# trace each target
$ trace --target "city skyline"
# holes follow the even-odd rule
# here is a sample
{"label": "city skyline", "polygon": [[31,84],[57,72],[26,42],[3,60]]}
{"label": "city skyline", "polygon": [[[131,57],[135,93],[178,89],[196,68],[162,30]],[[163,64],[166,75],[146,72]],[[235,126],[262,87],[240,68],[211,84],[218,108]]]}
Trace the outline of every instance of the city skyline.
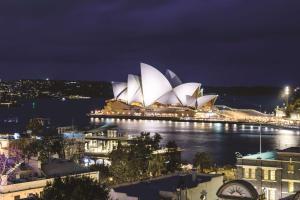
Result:
{"label": "city skyline", "polygon": [[183,81],[201,80],[204,85],[220,86],[243,85],[247,86],[264,85],[299,85],[297,51],[300,41],[299,8],[299,2],[289,1],[246,2],[236,1],[190,1],[189,4],[178,1],[156,1],[148,2],[132,1],[128,3],[119,1],[111,2],[88,1],[84,2],[76,1],[66,1],[62,2],[46,1],[41,2],[33,1],[1,1],[0,6],[1,18],[0,22],[1,30],[0,36],[1,40],[0,57],[1,79],[5,80],[18,79],[61,79],[98,80],[109,81],[113,79],[120,80],[130,72],[138,74],[136,67],[140,62],[145,62],[157,67],[161,72],[170,67],[182,77]]}

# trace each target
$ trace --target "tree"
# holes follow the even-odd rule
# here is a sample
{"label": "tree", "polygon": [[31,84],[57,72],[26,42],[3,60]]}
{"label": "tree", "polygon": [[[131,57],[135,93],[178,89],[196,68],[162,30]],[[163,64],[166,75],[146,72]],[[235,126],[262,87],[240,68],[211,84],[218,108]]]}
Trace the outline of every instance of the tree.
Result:
{"label": "tree", "polygon": [[57,134],[57,136],[44,136],[43,139],[29,138],[23,138],[16,140],[13,141],[11,145],[15,148],[20,150],[23,154],[23,158],[25,161],[25,159],[29,160],[32,156],[36,156],[39,155],[39,159],[43,162],[45,162],[49,160],[53,154],[58,154],[60,158],[61,157],[64,157],[64,144],[62,136]]}
{"label": "tree", "polygon": [[163,155],[157,154],[153,155],[151,155],[151,159],[149,160],[148,169],[148,173],[152,175],[150,176],[160,176],[165,169],[164,162],[164,160],[162,156]]}
{"label": "tree", "polygon": [[36,146],[35,141],[34,139],[28,138],[20,138],[22,139],[13,140],[10,144],[11,147],[17,149],[21,152],[22,152],[23,159],[26,161],[26,159],[29,160],[32,156],[37,155],[38,149]]}
{"label": "tree", "polygon": [[158,148],[160,147],[159,144],[162,138],[160,134],[156,133],[155,134],[153,137],[152,142],[152,146],[154,150],[160,149]]}
{"label": "tree", "polygon": [[27,127],[26,125],[27,130],[31,130],[32,131],[32,135],[40,135],[43,129],[43,124],[37,119],[31,119],[27,125]]}
{"label": "tree", "polygon": [[111,177],[111,172],[110,174],[109,166],[102,164],[95,164],[93,165],[92,165],[89,167],[91,171],[99,171],[99,180],[101,180],[101,182],[106,182],[109,177]]}
{"label": "tree", "polygon": [[0,183],[1,185],[5,185],[7,184],[7,180],[13,176],[15,171],[23,162],[21,153],[18,149],[10,148],[9,149],[9,155],[0,154]]}
{"label": "tree", "polygon": [[140,136],[131,141],[131,144],[127,146],[124,146],[119,143],[117,149],[113,150],[110,155],[110,159],[112,163],[110,167],[110,173],[113,177],[115,183],[131,182],[134,181],[149,177],[149,173],[159,174],[163,166],[164,160],[153,155],[153,151],[158,149],[161,138],[160,134],[156,134],[151,138],[150,133],[146,132],[142,132]]}
{"label": "tree", "polygon": [[169,141],[166,145],[167,150],[166,157],[166,168],[167,172],[172,172],[172,173],[178,170],[180,170],[181,158],[180,153],[182,152],[178,151],[178,147],[175,141]]}
{"label": "tree", "polygon": [[53,183],[48,183],[46,187],[44,189],[43,193],[41,197],[41,200],[50,200],[48,199],[55,200],[107,200],[108,198],[108,189],[105,185],[101,185],[96,181],[88,177],[67,177],[65,178],[56,178]]}
{"label": "tree", "polygon": [[204,173],[204,169],[206,169],[210,167],[211,167],[211,161],[212,163],[211,157],[208,153],[204,152],[197,152],[194,157],[194,158],[193,162],[195,167],[196,167],[201,171],[199,172]]}

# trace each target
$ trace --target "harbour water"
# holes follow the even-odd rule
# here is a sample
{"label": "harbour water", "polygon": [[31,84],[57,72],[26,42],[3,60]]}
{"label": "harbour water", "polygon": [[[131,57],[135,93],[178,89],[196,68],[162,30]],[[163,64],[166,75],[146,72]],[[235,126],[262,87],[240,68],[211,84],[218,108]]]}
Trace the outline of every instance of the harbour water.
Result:
{"label": "harbour water", "polygon": [[[184,149],[182,156],[184,160],[192,161],[195,152],[202,151],[210,153],[217,164],[234,164],[235,160],[234,156],[237,151],[244,155],[252,153],[257,153],[259,150],[259,127],[247,125],[229,125],[218,123],[198,123],[139,120],[119,120],[115,119],[97,120],[95,119],[92,123],[100,125],[106,123],[118,125],[120,130],[129,134],[138,134],[143,131],[154,132],[160,133],[163,137],[162,146],[169,140],[174,140],[180,147]],[[64,126],[73,124],[81,126],[89,125],[91,121],[86,114],[91,110],[103,106],[104,100],[98,99],[63,101],[44,99],[37,101],[23,101],[19,107],[5,108],[0,108],[0,132],[11,131],[19,132],[23,131],[29,119],[33,117],[43,117],[51,119],[51,124],[58,126]],[[287,147],[300,145],[300,135],[299,131],[279,129],[273,129],[269,127],[262,127],[262,145],[263,151],[286,148]],[[241,107],[246,107],[255,108],[257,104],[266,105],[266,109],[275,106],[277,102],[270,103],[273,98],[268,99],[261,97],[261,101],[250,101],[252,104],[246,104],[247,97],[245,101],[239,100],[244,103]],[[238,107],[238,104],[234,104]]]}
{"label": "harbour water", "polygon": [[[153,133],[159,133],[162,137],[162,145],[166,144],[168,141],[173,140],[177,143],[177,145],[184,149],[182,153],[182,159],[192,162],[194,154],[197,152],[209,152],[216,164],[222,165],[235,163],[235,153],[238,152],[244,155],[256,153],[259,151],[259,142],[260,126],[250,125],[244,125],[216,123],[201,123],[179,122],[164,121],[144,120],[131,120],[109,119],[97,119],[92,122],[98,124],[116,124],[119,128],[122,131],[132,135],[137,135],[144,130]],[[300,132],[295,130],[278,129],[261,126],[262,138],[262,150],[265,151],[277,149],[281,149],[293,146],[300,146]]]}

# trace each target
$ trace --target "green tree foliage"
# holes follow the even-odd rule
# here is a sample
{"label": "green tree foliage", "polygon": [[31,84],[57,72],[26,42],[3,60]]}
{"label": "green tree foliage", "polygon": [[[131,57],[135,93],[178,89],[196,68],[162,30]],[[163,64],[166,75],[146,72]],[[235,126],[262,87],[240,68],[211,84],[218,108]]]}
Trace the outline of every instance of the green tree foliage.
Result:
{"label": "green tree foliage", "polygon": [[167,172],[172,172],[172,173],[176,171],[180,170],[180,166],[181,162],[180,153],[178,150],[178,147],[175,141],[170,141],[166,144],[166,148],[168,149],[166,156],[166,168]]}
{"label": "green tree foliage", "polygon": [[204,152],[197,152],[194,157],[194,158],[193,162],[195,167],[196,167],[201,171],[199,172],[204,173],[204,169],[210,168],[211,166],[212,161],[211,157],[208,153]]}
{"label": "green tree foliage", "polygon": [[45,137],[41,140],[35,140],[36,144],[37,149],[38,147],[39,158],[42,162],[46,162],[50,159],[52,155],[56,154],[60,156],[58,157],[64,157],[64,148],[63,139],[61,135],[57,135],[56,137],[47,136]]}
{"label": "green tree foliage", "polygon": [[162,172],[164,162],[163,158],[157,156],[152,154],[155,150],[159,149],[159,144],[161,139],[160,135],[156,133],[152,138],[149,133],[143,132],[140,136],[133,140],[130,145],[126,146],[119,144],[117,148],[111,152],[110,157],[112,164],[110,168],[110,172],[113,176],[114,182],[117,183],[129,182],[149,177],[150,174],[154,175],[158,175]]}
{"label": "green tree foliage", "polygon": [[52,184],[48,183],[46,187],[44,189],[43,194],[41,198],[41,200],[95,200],[107,200],[108,198],[108,190],[104,185],[100,185],[99,183],[88,177],[68,177],[63,179],[61,178],[56,178]]}
{"label": "green tree foliage", "polygon": [[166,172],[165,164],[165,160],[162,155],[158,154],[153,154],[155,155],[151,155],[151,159],[149,159],[148,168],[148,170],[151,176],[160,176],[165,170]]}
{"label": "green tree foliage", "polygon": [[64,147],[63,140],[62,136],[57,134],[57,136],[46,136],[42,138],[44,139],[28,138],[23,138],[16,140],[12,142],[12,146],[22,151],[24,158],[25,159],[29,160],[31,157],[35,156],[39,156],[39,159],[43,162],[45,162],[49,160],[53,154],[57,154],[60,156],[58,157],[63,157]]}
{"label": "green tree foliage", "polygon": [[89,167],[91,171],[99,171],[99,179],[102,183],[102,181],[105,182],[106,182],[108,177],[111,177],[111,172],[110,174],[109,166],[102,164],[96,164],[92,165]]}
{"label": "green tree foliage", "polygon": [[27,127],[26,125],[27,130],[31,130],[32,131],[32,135],[39,135],[41,134],[43,129],[43,125],[41,123],[38,119],[31,119],[27,125]]}

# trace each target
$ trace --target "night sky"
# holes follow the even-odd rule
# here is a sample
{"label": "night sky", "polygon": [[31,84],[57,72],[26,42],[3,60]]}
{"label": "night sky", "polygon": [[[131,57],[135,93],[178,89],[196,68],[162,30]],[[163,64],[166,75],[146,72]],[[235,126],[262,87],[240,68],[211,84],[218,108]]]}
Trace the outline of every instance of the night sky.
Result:
{"label": "night sky", "polygon": [[7,80],[12,79],[38,78],[95,80],[116,81],[124,81],[128,73],[139,74],[139,62],[145,62],[158,68],[162,71],[169,68],[178,74],[185,81],[198,81],[204,85],[249,85],[267,85],[300,84],[300,0],[146,0],[105,0],[0,0],[0,78]]}

